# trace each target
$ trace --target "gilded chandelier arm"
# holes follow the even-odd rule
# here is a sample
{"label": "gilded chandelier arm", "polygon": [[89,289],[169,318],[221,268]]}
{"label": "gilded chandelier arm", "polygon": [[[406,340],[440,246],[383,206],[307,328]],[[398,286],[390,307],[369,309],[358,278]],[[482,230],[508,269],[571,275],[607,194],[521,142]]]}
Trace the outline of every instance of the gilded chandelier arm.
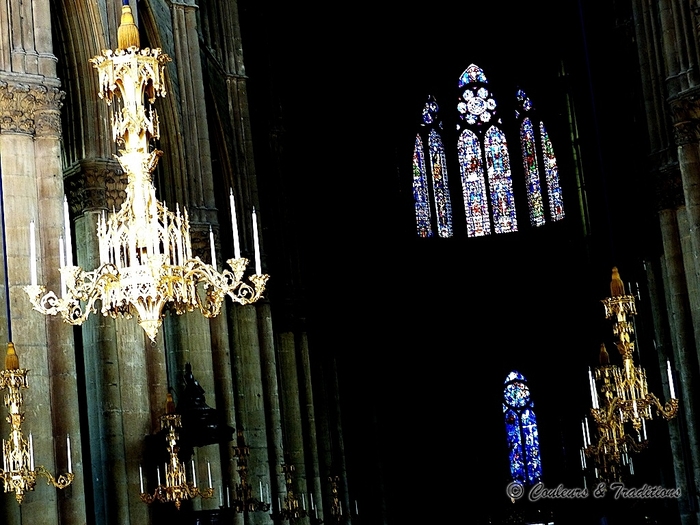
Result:
{"label": "gilded chandelier arm", "polygon": [[47,478],[47,485],[52,485],[57,488],[63,489],[70,485],[74,479],[74,474],[72,473],[61,474],[56,478],[44,467],[40,465],[35,468],[36,473],[43,476]]}
{"label": "gilded chandelier arm", "polygon": [[648,393],[645,397],[646,401],[651,405],[655,406],[658,414],[662,415],[667,421],[675,417],[677,413],[679,404],[678,399],[671,399],[666,402],[666,404],[662,404],[658,397],[652,393]]}

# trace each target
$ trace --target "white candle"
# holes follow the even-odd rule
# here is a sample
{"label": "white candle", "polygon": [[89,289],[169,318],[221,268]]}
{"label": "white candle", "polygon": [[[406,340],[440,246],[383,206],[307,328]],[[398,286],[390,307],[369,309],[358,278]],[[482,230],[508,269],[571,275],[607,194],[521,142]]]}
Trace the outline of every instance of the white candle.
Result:
{"label": "white candle", "polygon": [[588,372],[589,378],[590,389],[592,405],[592,408],[596,409],[598,408],[597,391],[596,393],[595,382],[591,369],[589,368]]}
{"label": "white candle", "polygon": [[142,466],[140,465],[139,464],[140,483],[140,493],[143,494],[144,492],[144,487],[142,470]]}
{"label": "white candle", "polygon": [[72,469],[71,448],[70,437],[67,433],[67,455],[68,473],[72,473]]}
{"label": "white candle", "polygon": [[73,266],[72,246],[71,233],[69,213],[69,209],[66,195],[64,197],[64,221],[65,239],[66,261],[66,266]]}
{"label": "white candle", "polygon": [[241,257],[240,248],[240,244],[238,226],[236,214],[235,201],[233,193],[231,188],[230,193],[230,202],[231,216],[233,237],[234,249],[234,258],[238,259]]}
{"label": "white candle", "polygon": [[587,441],[587,445],[590,445],[591,443],[590,433],[588,421],[586,416],[584,419],[585,424],[585,428]]}
{"label": "white candle", "polygon": [[210,489],[213,488],[212,481],[211,471],[210,464],[208,461],[207,463],[208,477],[209,487]]}
{"label": "white candle", "polygon": [[29,449],[30,469],[32,471],[34,471],[34,461],[33,444],[33,440],[32,435],[30,432],[29,439]]}
{"label": "white candle", "polygon": [[634,399],[633,402],[633,411],[635,419],[637,419],[639,418],[637,406],[636,399]]}
{"label": "white candle", "polygon": [[223,488],[224,487],[220,486],[219,494],[220,498],[220,507],[223,507]]}
{"label": "white candle", "polygon": [[645,419],[643,419],[641,420],[642,424],[642,436],[643,440],[647,441],[647,434],[646,430]]}
{"label": "white candle", "polygon": [[210,225],[209,230],[210,249],[211,255],[211,264],[215,270],[217,269],[215,248],[214,237],[214,235],[211,227]]}
{"label": "white candle", "polygon": [[[60,268],[63,268],[65,265],[65,259],[63,239],[62,237],[59,237],[59,250]],[[61,290],[61,297],[65,297],[66,293],[66,286],[65,277],[63,273],[64,272],[60,272]]]}
{"label": "white candle", "polygon": [[667,370],[668,380],[669,384],[670,396],[672,399],[676,399],[675,391],[672,372],[670,362],[671,361],[667,359]]}
{"label": "white candle", "polygon": [[35,227],[34,220],[30,220],[30,267],[31,285],[36,285],[37,283],[36,250]]}
{"label": "white candle", "polygon": [[157,483],[160,488],[161,485],[161,480],[159,467],[157,467]]}
{"label": "white candle", "polygon": [[313,510],[315,509],[313,497],[313,493],[310,493],[310,506],[311,510]]}
{"label": "white candle", "polygon": [[585,424],[583,420],[582,420],[581,424],[582,428],[583,442],[584,447],[587,446],[587,438],[585,428]]}
{"label": "white candle", "polygon": [[192,459],[191,463],[192,469],[192,473],[193,485],[196,489],[197,485],[196,472],[195,463],[194,459]]}
{"label": "white candle", "polygon": [[355,500],[355,512],[356,516],[359,515],[358,506],[357,500]]}
{"label": "white candle", "polygon": [[262,275],[261,266],[260,247],[259,240],[257,219],[257,215],[254,207],[252,213],[252,220],[254,240],[255,266],[257,275]]}
{"label": "white candle", "polygon": [[302,493],[302,509],[305,510],[306,510],[306,502],[305,493]]}
{"label": "white candle", "polygon": [[264,498],[263,492],[262,481],[259,482],[260,496],[260,501],[262,502],[264,501],[263,497]]}
{"label": "white candle", "polygon": [[228,485],[226,488],[226,504],[227,508],[230,507],[230,489]]}
{"label": "white candle", "polygon": [[2,439],[3,459],[3,470],[7,472],[8,471],[9,471],[7,464],[7,461],[5,449],[5,441],[6,440]]}

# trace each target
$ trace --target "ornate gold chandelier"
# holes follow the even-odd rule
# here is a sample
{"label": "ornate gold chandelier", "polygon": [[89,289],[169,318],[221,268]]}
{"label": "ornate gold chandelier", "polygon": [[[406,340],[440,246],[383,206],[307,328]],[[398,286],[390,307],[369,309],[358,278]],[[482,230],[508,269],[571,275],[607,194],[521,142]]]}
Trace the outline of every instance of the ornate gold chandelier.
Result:
{"label": "ornate gold chandelier", "polygon": [[658,397],[648,390],[646,372],[634,363],[633,355],[634,349],[634,324],[630,318],[636,314],[635,296],[625,293],[624,284],[620,278],[617,268],[612,268],[611,297],[602,300],[606,319],[613,319],[613,334],[616,339],[616,345],[622,359],[622,367],[611,363],[605,344],[601,345],[599,366],[593,371],[589,370],[589,381],[592,403],[591,414],[597,428],[597,443],[593,444],[587,418],[582,422],[583,444],[581,459],[583,469],[587,467],[586,458],[590,458],[594,464],[595,477],[610,480],[618,480],[622,474],[622,467],[627,467],[633,475],[633,466],[630,453],[642,451],[648,446],[646,422],[652,420],[654,412],[668,421],[677,415],[678,406],[670,364],[667,360],[667,370],[671,400],[663,405]]}
{"label": "ornate gold chandelier", "polygon": [[165,484],[161,483],[160,467],[157,467],[157,477],[158,483],[152,494],[145,491],[143,475],[140,467],[140,497],[143,502],[150,504],[156,501],[164,503],[172,502],[179,511],[183,501],[200,497],[206,499],[212,498],[214,493],[212,483],[210,466],[208,463],[208,488],[202,489],[197,485],[196,468],[194,458],[192,462],[192,481],[188,482],[186,478],[186,467],[179,457],[179,435],[177,429],[182,427],[181,415],[174,412],[171,394],[168,394],[168,400],[166,404],[166,413],[160,417],[161,430],[167,430],[166,438],[168,445],[169,460],[164,466]]}
{"label": "ornate gold chandelier", "polygon": [[262,481],[259,482],[260,500],[253,496],[253,487],[249,484],[248,480],[247,459],[250,454],[250,448],[245,442],[242,431],[239,429],[237,433],[237,444],[233,448],[233,455],[237,461],[238,470],[240,481],[234,488],[233,497],[227,504],[237,513],[259,512],[267,512],[270,510],[269,493],[269,488],[266,499],[263,489]]}
{"label": "ornate gold chandelier", "polygon": [[15,492],[17,503],[22,504],[26,493],[34,490],[38,476],[41,475],[47,478],[47,484],[63,489],[70,485],[74,478],[71,459],[70,438],[66,437],[68,465],[68,472],[55,478],[45,467],[40,465],[35,467],[32,434],[27,440],[22,431],[22,423],[24,419],[24,414],[22,410],[23,400],[22,390],[28,389],[27,376],[28,370],[19,368],[19,361],[13,343],[8,343],[4,370],[0,371],[0,390],[6,390],[4,397],[4,404],[10,410],[7,420],[11,425],[9,440],[2,439],[2,468],[0,472],[0,479],[3,483],[5,492]]}
{"label": "ornate gold chandelier", "polygon": [[[270,517],[275,523],[288,520],[293,523],[308,516],[306,505],[305,496],[303,493],[301,502],[295,494],[293,487],[293,473],[296,470],[294,464],[284,464],[280,465],[285,476],[286,488],[286,494],[283,500],[278,500],[278,510],[270,513]],[[313,498],[310,502],[311,508],[314,508]]]}
{"label": "ornate gold chandelier", "polygon": [[67,208],[65,204],[65,239],[61,240],[61,296],[36,283],[36,253],[33,222],[30,226],[31,285],[24,287],[35,310],[47,315],[60,315],[68,324],[81,325],[100,306],[100,313],[113,318],[136,318],[151,340],[155,341],[166,306],[177,315],[197,309],[207,318],[218,316],[225,296],[240,304],[253,303],[261,297],[269,276],[261,273],[256,217],[253,209],[256,274],[243,281],[249,260],[239,256],[235,207],[231,208],[234,236],[235,258],[226,260],[231,269],[217,270],[213,239],[210,234],[212,263],[208,264],[193,256],[187,211],[176,206],[174,213],[156,198],[152,176],[162,152],[150,147],[151,140],[159,137],[159,121],[153,105],[157,97],[165,97],[164,68],[170,58],[159,49],[141,49],[128,0],[124,0],[117,51],[107,50],[90,60],[99,73],[100,97],[114,107],[112,122],[113,138],[120,147],[118,159],[128,178],[125,199],[119,210],[99,219],[97,226],[100,266],[90,272],[73,264]]}

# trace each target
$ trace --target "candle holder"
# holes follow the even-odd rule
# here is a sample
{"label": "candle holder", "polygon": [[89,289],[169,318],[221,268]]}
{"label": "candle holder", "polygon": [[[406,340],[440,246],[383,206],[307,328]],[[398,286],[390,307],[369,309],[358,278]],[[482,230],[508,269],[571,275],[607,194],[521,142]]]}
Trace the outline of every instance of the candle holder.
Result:
{"label": "candle holder", "polygon": [[250,454],[250,449],[246,444],[244,439],[242,430],[237,430],[237,440],[236,444],[233,448],[233,454],[237,461],[240,480],[236,485],[234,489],[233,498],[229,503],[230,507],[237,513],[258,512],[268,512],[270,509],[270,502],[265,500],[262,483],[259,484],[260,494],[260,499],[256,499],[253,495],[253,491],[252,487],[248,482],[247,459]]}
{"label": "candle holder", "polygon": [[282,464],[282,470],[285,476],[286,488],[286,494],[283,500],[278,501],[279,509],[270,513],[271,518],[274,522],[289,521],[292,523],[308,515],[304,502],[300,503],[299,498],[295,495],[293,487],[293,474],[296,468],[291,464]]}
{"label": "candle holder", "polygon": [[[136,318],[150,339],[155,342],[166,308],[178,315],[197,309],[207,318],[217,317],[226,295],[239,304],[253,304],[262,297],[269,276],[261,272],[257,218],[253,209],[253,224],[256,274],[243,281],[249,260],[240,256],[237,235],[234,239],[235,258],[226,260],[231,269],[217,270],[213,233],[210,237],[211,265],[193,256],[187,210],[173,212],[157,199],[152,174],[162,153],[152,147],[151,140],[159,138],[159,121],[153,105],[156,98],[166,96],[164,77],[165,66],[171,59],[159,49],[140,49],[138,31],[122,32],[122,28],[135,27],[128,0],[124,0],[117,50],[107,50],[90,60],[99,73],[99,97],[115,107],[112,120],[113,136],[120,148],[117,157],[127,177],[126,196],[118,211],[97,219],[97,230],[100,264],[96,269],[87,271],[73,264],[67,201],[64,201],[65,237],[59,243],[61,286],[60,296],[37,283],[34,223],[30,222],[30,263],[31,285],[23,287],[34,309],[46,315],[58,315],[70,325],[81,325],[93,313],[99,313],[114,318]],[[232,207],[232,220],[237,233],[235,211]]]}
{"label": "candle holder", "polygon": [[624,468],[633,475],[633,464],[630,453],[643,451],[648,445],[646,422],[652,420],[654,413],[669,421],[677,415],[678,405],[669,361],[667,369],[671,399],[663,404],[656,395],[648,391],[646,371],[634,363],[634,324],[630,319],[637,313],[634,295],[627,294],[617,269],[613,267],[613,279],[611,283],[611,296],[603,300],[606,319],[612,319],[616,346],[622,359],[622,366],[612,364],[604,342],[601,346],[599,357],[600,365],[593,371],[589,370],[589,381],[592,403],[591,414],[597,428],[597,443],[593,444],[587,418],[582,421],[583,445],[581,452],[582,469],[587,470],[587,458],[592,460],[595,477],[608,481],[619,480],[623,474]]}
{"label": "candle holder", "polygon": [[150,504],[156,501],[164,503],[174,502],[176,509],[180,510],[183,501],[200,497],[204,499],[212,498],[214,494],[211,478],[211,471],[208,463],[209,487],[201,490],[197,485],[195,463],[192,459],[192,482],[187,481],[185,464],[178,457],[179,447],[178,443],[179,437],[177,429],[182,427],[181,414],[175,414],[171,394],[167,393],[168,399],[166,403],[166,413],[160,418],[161,430],[167,430],[166,439],[168,446],[169,461],[165,465],[165,484],[161,484],[160,470],[157,466],[157,473],[158,483],[153,493],[144,492],[143,476],[140,467],[140,498],[145,503]]}
{"label": "candle holder", "polygon": [[5,492],[15,492],[16,501],[21,505],[26,493],[34,490],[38,476],[43,476],[47,479],[47,483],[59,489],[64,489],[70,485],[74,478],[71,459],[70,438],[67,437],[68,472],[55,478],[45,467],[40,465],[35,467],[34,462],[33,440],[30,433],[28,440],[23,434],[22,427],[24,420],[22,390],[28,389],[27,375],[28,370],[19,368],[19,361],[13,342],[8,342],[5,364],[5,369],[0,372],[0,390],[6,390],[4,397],[4,404],[10,410],[7,420],[11,425],[9,440],[2,439],[2,449],[3,463],[0,472],[0,479],[3,483]]}

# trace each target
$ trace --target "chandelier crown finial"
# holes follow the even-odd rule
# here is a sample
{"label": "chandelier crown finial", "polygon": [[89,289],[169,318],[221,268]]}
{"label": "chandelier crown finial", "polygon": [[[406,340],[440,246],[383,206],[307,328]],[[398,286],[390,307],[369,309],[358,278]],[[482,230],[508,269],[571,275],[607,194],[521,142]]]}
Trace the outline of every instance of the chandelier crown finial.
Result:
{"label": "chandelier crown finial", "polygon": [[8,342],[7,347],[7,351],[5,359],[5,370],[19,370],[19,363],[18,356],[15,349],[13,342]]}
{"label": "chandelier crown finial", "polygon": [[133,14],[128,0],[123,0],[122,10],[120,24],[118,30],[118,47],[121,49],[127,49],[131,47],[140,48],[140,41],[139,32],[134,20]]}

